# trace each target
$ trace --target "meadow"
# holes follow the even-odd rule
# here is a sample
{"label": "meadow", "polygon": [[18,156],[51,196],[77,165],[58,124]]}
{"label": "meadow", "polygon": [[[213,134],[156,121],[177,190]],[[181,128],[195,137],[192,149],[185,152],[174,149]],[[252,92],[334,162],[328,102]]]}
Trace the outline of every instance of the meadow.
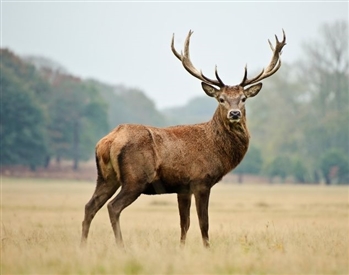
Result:
{"label": "meadow", "polygon": [[133,204],[124,210],[121,216],[121,226],[125,245],[125,249],[119,249],[115,243],[106,207],[99,211],[92,223],[88,243],[84,249],[80,249],[80,237],[84,206],[94,191],[94,182],[67,180],[23,179],[1,177],[1,274],[348,274],[349,226],[349,217],[348,186],[335,186],[246,184],[242,185],[219,183],[212,189],[209,212],[210,216],[210,233],[211,249],[205,249],[202,245],[194,203],[191,212],[191,227],[189,231],[186,246],[182,249],[179,244],[179,218],[175,195],[142,196]]}

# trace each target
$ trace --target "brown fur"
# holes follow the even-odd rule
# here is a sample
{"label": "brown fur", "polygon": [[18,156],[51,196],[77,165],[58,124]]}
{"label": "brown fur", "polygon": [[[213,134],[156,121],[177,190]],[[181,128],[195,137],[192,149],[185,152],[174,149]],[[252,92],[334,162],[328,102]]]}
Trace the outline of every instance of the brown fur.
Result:
{"label": "brown fur", "polygon": [[[97,187],[91,199],[86,205],[82,239],[83,243],[87,238],[90,224],[95,214],[115,192],[121,185],[121,191],[108,205],[111,222],[117,242],[122,244],[122,240],[119,222],[119,217],[122,210],[130,204],[142,194],[154,194],[177,193],[181,224],[181,242],[184,243],[186,234],[189,227],[189,212],[192,194],[194,193],[204,245],[209,247],[208,236],[208,202],[211,187],[219,181],[226,174],[237,166],[243,158],[248,148],[249,140],[249,135],[246,124],[245,109],[242,99],[249,92],[238,85],[217,90],[213,96],[217,99],[224,97],[225,103],[220,103],[212,119],[208,122],[199,124],[178,126],[163,128],[129,124],[121,125],[116,128],[98,142],[96,148],[96,159],[98,172]],[[232,110],[240,110],[241,116],[239,120],[231,120],[228,113]],[[257,93],[261,87],[258,83]]]}

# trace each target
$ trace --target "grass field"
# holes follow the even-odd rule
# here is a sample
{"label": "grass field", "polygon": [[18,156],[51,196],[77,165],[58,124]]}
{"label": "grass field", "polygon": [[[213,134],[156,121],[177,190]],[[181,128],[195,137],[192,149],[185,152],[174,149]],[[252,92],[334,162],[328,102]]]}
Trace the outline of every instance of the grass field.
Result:
{"label": "grass field", "polygon": [[1,274],[348,274],[349,226],[349,214],[348,187],[344,186],[256,185],[235,185],[219,183],[213,188],[210,203],[210,232],[211,246],[209,250],[203,248],[194,203],[191,214],[191,226],[185,248],[179,247],[179,219],[175,195],[149,196],[142,196],[121,214],[121,224],[126,250],[118,249],[115,245],[106,207],[102,208],[92,223],[88,244],[85,249],[80,249],[79,245],[84,206],[94,191],[94,183],[62,180],[24,179],[2,178],[1,187]]}

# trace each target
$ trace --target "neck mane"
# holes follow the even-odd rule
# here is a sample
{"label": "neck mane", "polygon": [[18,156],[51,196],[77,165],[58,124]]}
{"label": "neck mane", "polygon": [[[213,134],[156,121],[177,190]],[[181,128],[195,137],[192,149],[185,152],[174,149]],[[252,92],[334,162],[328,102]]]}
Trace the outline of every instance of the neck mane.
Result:
{"label": "neck mane", "polygon": [[250,135],[247,127],[246,118],[246,113],[245,108],[242,112],[242,116],[239,122],[230,122],[227,118],[225,113],[226,111],[219,105],[216,110],[210,122],[212,123],[214,128],[220,129],[219,133],[220,131],[224,132],[229,135],[238,136],[243,136],[249,140]]}
{"label": "neck mane", "polygon": [[245,155],[247,151],[249,144],[249,132],[247,128],[246,121],[246,113],[244,109],[242,117],[239,122],[229,122],[222,107],[218,106],[213,116],[213,117],[209,123],[213,131],[217,141],[217,144],[221,145],[220,149],[226,156],[226,160],[229,166],[228,170],[234,169],[241,161]]}

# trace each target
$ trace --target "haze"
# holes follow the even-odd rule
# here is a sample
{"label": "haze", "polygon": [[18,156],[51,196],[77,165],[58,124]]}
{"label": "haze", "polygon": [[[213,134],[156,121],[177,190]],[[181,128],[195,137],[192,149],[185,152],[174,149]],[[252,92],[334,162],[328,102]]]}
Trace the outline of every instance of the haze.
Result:
{"label": "haze", "polygon": [[316,37],[321,24],[341,19],[348,20],[348,2],[196,2],[75,2],[19,2],[1,1],[1,47],[9,48],[17,54],[24,56],[29,55],[42,56],[58,62],[72,74],[84,78],[93,78],[106,83],[138,88],[142,90],[161,108],[184,104],[192,97],[204,94],[198,80],[188,74],[170,51],[171,34],[175,33],[175,45],[178,51],[182,50],[185,37],[190,29],[194,31],[191,41],[191,58],[195,66],[203,71],[208,77],[213,77],[214,67],[217,63],[219,73],[223,80],[230,85],[238,84],[243,75],[243,68],[247,62],[250,75],[269,63],[271,52],[267,40],[274,42],[274,33],[281,37],[283,28],[287,34],[287,43],[282,56],[283,61],[291,63],[302,57],[302,45],[307,39]]}

